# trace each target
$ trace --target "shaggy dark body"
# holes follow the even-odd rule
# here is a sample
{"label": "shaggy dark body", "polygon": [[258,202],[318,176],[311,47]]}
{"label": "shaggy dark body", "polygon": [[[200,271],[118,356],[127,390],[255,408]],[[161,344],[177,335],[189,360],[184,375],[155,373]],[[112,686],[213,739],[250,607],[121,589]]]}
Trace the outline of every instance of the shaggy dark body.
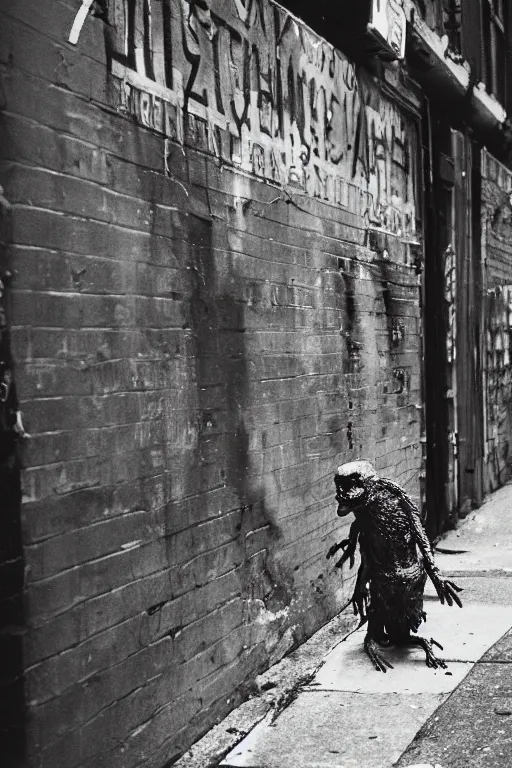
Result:
{"label": "shaggy dark body", "polygon": [[368,629],[364,643],[365,650],[377,670],[386,672],[386,667],[393,667],[379,652],[378,645],[419,646],[425,650],[427,667],[446,668],[445,662],[434,655],[433,645],[441,646],[435,641],[413,635],[426,617],[423,608],[423,594],[428,574],[442,603],[462,605],[457,593],[461,590],[452,582],[443,580],[435,564],[430,543],[423,527],[418,509],[400,486],[388,480],[378,477],[371,463],[361,461],[343,465],[338,470],[335,479],[339,517],[353,512],[356,518],[350,529],[349,538],[331,547],[327,555],[329,559],[341,548],[345,552],[335,567],[341,567],[348,559],[352,568],[358,541],[360,549],[361,560],[352,601],[356,615],[360,616],[360,627],[368,621]]}

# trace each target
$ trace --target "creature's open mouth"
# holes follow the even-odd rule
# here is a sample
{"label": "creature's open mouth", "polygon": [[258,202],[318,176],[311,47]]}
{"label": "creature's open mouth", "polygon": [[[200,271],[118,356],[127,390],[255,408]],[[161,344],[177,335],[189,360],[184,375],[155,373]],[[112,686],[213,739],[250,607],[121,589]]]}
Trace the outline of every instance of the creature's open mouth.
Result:
{"label": "creature's open mouth", "polygon": [[350,487],[352,488],[343,489],[338,487],[336,495],[336,499],[338,503],[338,510],[337,512],[338,516],[344,516],[349,513],[349,508],[359,501],[364,494],[364,488],[355,486]]}
{"label": "creature's open mouth", "polygon": [[344,503],[358,499],[364,494],[364,488],[355,486],[347,489],[337,488],[336,498],[339,503]]}
{"label": "creature's open mouth", "polygon": [[356,499],[360,497],[364,494],[364,489],[360,487],[354,487],[345,491],[341,494],[346,498],[350,500]]}

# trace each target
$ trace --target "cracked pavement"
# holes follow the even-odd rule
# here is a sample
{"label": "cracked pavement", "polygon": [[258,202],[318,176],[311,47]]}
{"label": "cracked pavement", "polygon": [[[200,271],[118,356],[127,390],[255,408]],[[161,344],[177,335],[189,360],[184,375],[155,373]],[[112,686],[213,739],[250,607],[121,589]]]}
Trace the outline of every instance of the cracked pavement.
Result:
{"label": "cracked pavement", "polygon": [[428,670],[421,649],[388,649],[383,651],[395,667],[386,674],[376,672],[363,650],[364,627],[336,645],[322,660],[311,682],[301,687],[295,700],[272,722],[271,712],[219,763],[223,768],[430,768],[497,767],[512,766],[512,619],[512,484],[493,493],[480,509],[474,511],[439,543],[436,561],[444,575],[463,587],[463,608],[440,606],[431,583],[427,586],[425,605],[427,620],[418,634],[435,638],[445,649],[438,654],[448,662],[448,669]]}

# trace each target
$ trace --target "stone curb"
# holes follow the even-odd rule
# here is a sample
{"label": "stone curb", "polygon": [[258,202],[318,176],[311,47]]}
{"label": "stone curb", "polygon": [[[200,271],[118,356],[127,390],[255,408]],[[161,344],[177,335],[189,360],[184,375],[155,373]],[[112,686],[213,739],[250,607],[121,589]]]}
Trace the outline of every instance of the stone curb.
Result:
{"label": "stone curb", "polygon": [[255,683],[259,692],[235,709],[231,713],[191,747],[178,761],[173,764],[173,768],[215,768],[224,757],[273,709],[275,718],[296,698],[301,688],[309,682],[323,664],[324,657],[355,627],[357,623],[347,605],[340,613],[320,629],[308,640],[264,673],[256,677]]}

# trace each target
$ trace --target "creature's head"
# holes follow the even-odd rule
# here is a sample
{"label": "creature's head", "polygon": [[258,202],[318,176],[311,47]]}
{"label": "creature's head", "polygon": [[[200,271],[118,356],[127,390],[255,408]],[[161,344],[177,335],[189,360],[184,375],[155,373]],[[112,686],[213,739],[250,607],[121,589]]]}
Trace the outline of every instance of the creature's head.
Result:
{"label": "creature's head", "polygon": [[365,494],[371,481],[378,477],[374,467],[369,461],[363,460],[342,464],[344,465],[339,466],[335,475],[334,480],[336,487],[336,499],[338,502],[338,516],[345,516],[351,511],[350,508],[357,505],[361,501]]}

